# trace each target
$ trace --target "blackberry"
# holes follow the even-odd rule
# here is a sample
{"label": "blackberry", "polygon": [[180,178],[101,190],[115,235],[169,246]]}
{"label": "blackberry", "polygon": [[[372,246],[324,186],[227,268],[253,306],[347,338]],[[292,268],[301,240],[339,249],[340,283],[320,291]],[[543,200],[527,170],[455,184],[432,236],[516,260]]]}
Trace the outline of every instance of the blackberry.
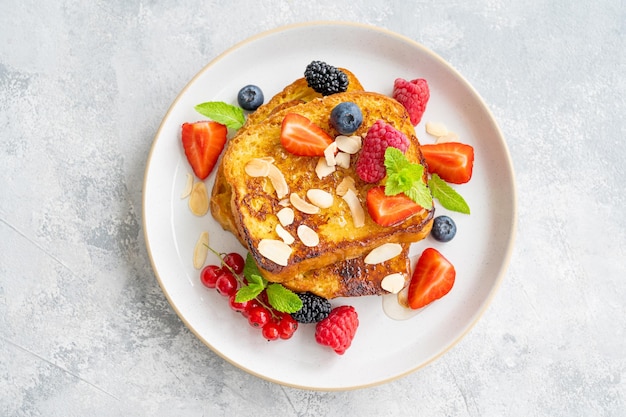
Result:
{"label": "blackberry", "polygon": [[326,299],[309,292],[296,294],[301,298],[303,305],[299,311],[291,314],[296,321],[300,323],[316,323],[326,318],[330,314],[331,310],[330,302]]}
{"label": "blackberry", "polygon": [[317,92],[325,96],[346,91],[349,83],[347,75],[339,69],[321,61],[312,61],[306,68],[304,75],[309,87],[313,88]]}

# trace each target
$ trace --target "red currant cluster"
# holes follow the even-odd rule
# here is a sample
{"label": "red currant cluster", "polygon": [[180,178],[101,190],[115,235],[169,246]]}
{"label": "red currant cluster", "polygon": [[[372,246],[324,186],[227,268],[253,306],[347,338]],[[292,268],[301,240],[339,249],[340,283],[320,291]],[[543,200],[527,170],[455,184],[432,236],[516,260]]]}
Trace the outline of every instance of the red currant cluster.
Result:
{"label": "red currant cluster", "polygon": [[209,265],[203,268],[200,274],[200,279],[205,288],[216,289],[218,293],[228,298],[231,309],[242,314],[247,319],[249,324],[253,327],[262,329],[262,334],[267,340],[290,339],[297,329],[298,323],[290,314],[277,311],[271,307],[265,291],[261,292],[256,298],[242,303],[235,300],[238,289],[247,283],[242,275],[246,260],[239,254],[234,252],[222,256],[222,265]]}

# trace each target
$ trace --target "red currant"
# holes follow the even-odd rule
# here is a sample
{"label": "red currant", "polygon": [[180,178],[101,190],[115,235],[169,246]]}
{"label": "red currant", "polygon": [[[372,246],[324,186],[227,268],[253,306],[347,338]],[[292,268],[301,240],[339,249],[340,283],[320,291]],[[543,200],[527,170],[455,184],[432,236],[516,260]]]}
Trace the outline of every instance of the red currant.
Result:
{"label": "red currant", "polygon": [[248,303],[249,305],[250,301],[243,302],[239,302],[235,301],[236,293],[229,296],[229,304],[232,310],[239,312],[243,312],[247,309]]}
{"label": "red currant", "polygon": [[271,314],[266,308],[261,306],[258,306],[248,310],[248,321],[251,326],[256,327],[262,327],[266,325],[271,319]]}
{"label": "red currant", "polygon": [[293,319],[291,315],[287,313],[282,313],[281,319],[278,324],[279,335],[281,339],[288,339],[292,337],[298,327],[298,322],[294,319]]}
{"label": "red currant", "polygon": [[231,268],[236,274],[240,274],[243,272],[245,264],[245,259],[238,253],[235,252],[227,254],[223,259],[223,262]]}
{"label": "red currant", "polygon": [[276,340],[280,337],[280,333],[278,324],[277,323],[273,321],[269,321],[263,326],[262,331],[263,337],[264,337],[268,340]]}
{"label": "red currant", "polygon": [[242,312],[242,315],[247,318],[249,317],[249,315],[250,311],[256,307],[260,307],[262,305],[256,299],[252,299],[247,303],[245,308]]}
{"label": "red currant", "polygon": [[216,288],[219,293],[224,296],[228,297],[236,293],[238,288],[238,284],[237,280],[233,274],[228,271],[224,271],[217,279],[216,284]]}
{"label": "red currant", "polygon": [[215,288],[218,277],[223,273],[223,269],[216,265],[208,265],[202,269],[200,275],[200,279],[203,285],[209,288]]}

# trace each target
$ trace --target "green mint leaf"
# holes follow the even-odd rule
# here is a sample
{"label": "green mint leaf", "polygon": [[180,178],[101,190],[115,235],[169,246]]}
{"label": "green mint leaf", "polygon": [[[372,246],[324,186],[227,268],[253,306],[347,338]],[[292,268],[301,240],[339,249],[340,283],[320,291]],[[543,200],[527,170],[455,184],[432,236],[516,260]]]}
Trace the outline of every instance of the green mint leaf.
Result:
{"label": "green mint leaf", "polygon": [[225,125],[230,128],[235,129],[241,128],[245,122],[245,116],[243,111],[241,108],[222,102],[207,102],[196,105],[194,108],[197,112],[211,119],[212,120]]}
{"label": "green mint leaf", "polygon": [[267,286],[266,293],[267,291],[268,300],[272,307],[278,311],[288,313],[292,313],[296,312],[302,308],[302,300],[292,291],[277,283],[272,283]]}
{"label": "green mint leaf", "polygon": [[265,287],[264,282],[262,277],[256,275],[252,275],[258,279],[254,282],[248,282],[248,285],[241,287],[237,292],[235,297],[235,301],[241,303],[252,300],[256,297],[263,291]]}
{"label": "green mint leaf", "polygon": [[433,198],[431,194],[431,191],[425,183],[421,180],[420,180],[413,183],[412,187],[408,190],[404,192],[409,198],[422,207],[428,210],[432,208],[433,202]]}
{"label": "green mint leaf", "polygon": [[249,284],[238,289],[235,297],[235,301],[239,303],[244,303],[251,300],[255,299],[263,291],[264,287],[261,285],[253,285]]}
{"label": "green mint leaf", "polygon": [[393,174],[399,172],[403,168],[411,164],[406,158],[403,152],[398,149],[394,147],[389,146],[385,151],[385,155],[384,164],[388,175]]}
{"label": "green mint leaf", "polygon": [[392,147],[388,147],[385,152],[385,165],[387,172],[387,179],[385,185],[385,195],[395,195],[401,193],[405,193],[408,197],[421,206],[427,209],[432,208],[432,197],[430,192],[423,180],[424,171],[424,167],[420,164],[411,163],[401,151]]}
{"label": "green mint leaf", "polygon": [[465,214],[470,214],[470,208],[464,198],[436,174],[432,174],[428,184],[434,198],[436,198],[443,207],[449,210],[459,212]]}
{"label": "green mint leaf", "polygon": [[419,183],[423,184],[423,177],[424,167],[418,164],[409,164],[397,172],[393,173],[387,175],[387,180],[385,184],[386,195],[393,195],[410,190],[414,185],[415,183]]}
{"label": "green mint leaf", "polygon": [[261,275],[260,271],[252,255],[248,252],[246,256],[243,273],[244,277],[250,282],[252,280],[252,276],[254,275],[258,276],[262,276]]}

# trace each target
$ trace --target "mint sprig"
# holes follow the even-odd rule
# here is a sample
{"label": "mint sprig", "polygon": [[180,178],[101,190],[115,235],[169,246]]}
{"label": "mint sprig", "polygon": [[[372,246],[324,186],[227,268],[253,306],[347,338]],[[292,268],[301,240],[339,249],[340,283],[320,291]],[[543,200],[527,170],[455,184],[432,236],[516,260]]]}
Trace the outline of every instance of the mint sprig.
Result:
{"label": "mint sprig", "polygon": [[432,174],[428,184],[434,198],[436,198],[443,207],[449,210],[459,212],[465,214],[470,214],[470,210],[469,206],[462,196],[436,174]]}
{"label": "mint sprig", "polygon": [[207,117],[232,129],[238,129],[242,127],[245,122],[245,116],[243,110],[239,107],[228,104],[224,102],[213,101],[211,102],[206,102],[196,105],[194,108],[197,112]]}
{"label": "mint sprig", "polygon": [[279,283],[271,283],[266,288],[269,303],[277,310],[282,312],[293,313],[299,311],[302,307],[303,303],[299,296]]}
{"label": "mint sprig", "polygon": [[410,162],[406,157],[403,152],[396,148],[392,147],[388,147],[385,152],[385,158],[384,162],[387,173],[387,179],[385,185],[385,195],[394,195],[403,193],[415,202],[426,209],[431,209],[433,202],[433,198],[436,198],[443,207],[449,210],[459,212],[465,214],[470,214],[470,209],[467,203],[461,195],[435,173],[431,175],[428,181],[428,185],[423,181],[424,167],[420,164]]}
{"label": "mint sprig", "polygon": [[270,283],[265,279],[261,275],[257,265],[249,252],[246,257],[243,273],[246,280],[247,284],[241,287],[236,294],[235,301],[242,303],[254,299],[265,290],[267,294],[270,305],[277,311],[288,313],[293,313],[299,311],[302,307],[302,300],[295,293],[278,283]]}
{"label": "mint sprig", "polygon": [[387,179],[385,185],[385,195],[394,195],[403,193],[417,204],[426,209],[432,208],[432,196],[426,184],[423,179],[424,167],[420,164],[410,162],[406,157],[403,152],[396,148],[392,147],[388,147],[385,152],[384,164],[387,172]]}

